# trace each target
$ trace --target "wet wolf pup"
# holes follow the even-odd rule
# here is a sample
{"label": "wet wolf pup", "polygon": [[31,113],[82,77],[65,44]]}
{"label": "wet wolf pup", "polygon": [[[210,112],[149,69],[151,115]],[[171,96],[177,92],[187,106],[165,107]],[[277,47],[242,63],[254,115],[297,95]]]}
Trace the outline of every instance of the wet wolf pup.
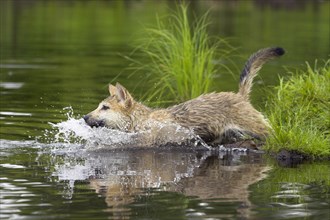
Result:
{"label": "wet wolf pup", "polygon": [[209,143],[225,144],[247,139],[255,139],[264,140],[269,132],[270,126],[263,115],[252,106],[249,100],[249,94],[251,90],[253,79],[261,68],[263,64],[272,59],[284,55],[284,50],[279,47],[261,49],[252,55],[246,63],[240,76],[239,89],[238,93],[226,92],[204,94],[196,98],[174,106],[163,109],[152,109],[134,100],[130,93],[123,86],[118,83],[114,86],[110,84],[109,87],[110,96],[101,102],[95,110],[84,116],[85,122],[92,127],[98,127],[102,126],[127,132],[136,132],[145,131],[152,128],[153,124],[174,124],[191,130],[206,142]]}

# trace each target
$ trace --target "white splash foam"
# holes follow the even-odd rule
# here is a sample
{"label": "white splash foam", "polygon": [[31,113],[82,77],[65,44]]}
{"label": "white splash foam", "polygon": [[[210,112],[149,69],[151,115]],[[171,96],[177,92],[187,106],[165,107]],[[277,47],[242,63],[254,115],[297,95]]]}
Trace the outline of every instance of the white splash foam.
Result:
{"label": "white splash foam", "polygon": [[87,125],[86,124],[83,119],[78,119],[70,118],[66,121],[62,122],[56,124],[50,123],[53,127],[54,128],[58,130],[58,131],[55,135],[55,140],[58,142],[70,143],[72,140],[72,138],[84,140],[87,140],[92,137],[93,132],[92,128]]}
{"label": "white splash foam", "polygon": [[[162,123],[151,121],[152,127],[153,129],[141,132],[131,133],[124,132],[103,127],[97,128],[92,128],[87,125],[82,118],[78,119],[74,118],[73,110],[70,106],[63,109],[68,111],[66,113],[68,120],[56,124],[50,123],[55,130],[54,140],[52,142],[71,144],[80,144],[84,145],[86,149],[90,150],[109,149],[118,149],[142,147],[152,147],[164,145],[171,143],[172,144],[180,145],[189,143],[193,146],[201,145],[205,147],[208,147],[203,141],[190,130],[175,124]],[[48,133],[54,133],[53,131]]]}

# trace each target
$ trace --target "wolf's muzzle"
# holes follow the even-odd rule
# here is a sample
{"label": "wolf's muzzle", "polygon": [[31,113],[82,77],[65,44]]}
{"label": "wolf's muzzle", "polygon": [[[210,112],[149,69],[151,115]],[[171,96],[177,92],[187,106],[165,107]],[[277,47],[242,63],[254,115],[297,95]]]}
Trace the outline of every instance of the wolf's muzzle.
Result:
{"label": "wolf's muzzle", "polygon": [[87,124],[91,127],[104,127],[105,125],[104,121],[102,120],[96,120],[92,119],[89,115],[85,115],[83,118]]}

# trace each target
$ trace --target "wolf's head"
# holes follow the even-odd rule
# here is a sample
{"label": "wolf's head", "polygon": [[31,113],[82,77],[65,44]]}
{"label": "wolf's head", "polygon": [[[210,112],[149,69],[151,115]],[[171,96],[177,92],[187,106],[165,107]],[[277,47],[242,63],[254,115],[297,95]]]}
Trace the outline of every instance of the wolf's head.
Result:
{"label": "wolf's head", "polygon": [[92,127],[106,127],[123,131],[128,131],[132,128],[133,119],[131,115],[131,112],[135,102],[129,92],[117,82],[116,86],[109,84],[109,90],[110,96],[101,102],[95,110],[84,116],[84,119],[87,124]]}

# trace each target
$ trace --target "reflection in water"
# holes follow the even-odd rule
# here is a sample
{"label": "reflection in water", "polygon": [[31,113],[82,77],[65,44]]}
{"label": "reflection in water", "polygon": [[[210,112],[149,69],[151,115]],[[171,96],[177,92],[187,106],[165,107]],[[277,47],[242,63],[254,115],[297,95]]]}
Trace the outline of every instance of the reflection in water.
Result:
{"label": "reflection in water", "polygon": [[306,218],[317,214],[326,216],[327,215],[325,210],[329,209],[329,203],[321,203],[314,198],[313,199],[313,194],[306,193],[308,189],[313,191],[313,188],[319,190],[321,189],[311,185],[304,184],[298,183],[280,183],[280,191],[276,192],[271,198],[273,201],[271,205],[276,208],[278,208],[282,211],[278,211],[274,216],[282,219],[286,219],[295,217],[299,217]]}
{"label": "reflection in water", "polygon": [[14,141],[0,140],[0,218],[15,219],[21,218],[40,219],[50,218],[97,219],[119,218],[124,219],[185,219],[189,218],[206,219],[292,219],[325,219],[329,216],[330,192],[329,162],[301,164],[295,168],[276,167],[263,179],[264,173],[268,168],[262,160],[262,155],[251,152],[227,152],[178,148],[167,149],[163,148],[142,150],[121,149],[99,152],[83,150],[79,144],[44,144],[32,141]]}
{"label": "reflection in water", "polygon": [[[125,211],[129,212],[132,205],[136,204],[143,197],[150,200],[158,200],[157,192],[173,192],[181,194],[185,196],[208,200],[216,199],[228,202],[237,202],[237,211],[242,217],[246,217],[250,214],[249,208],[251,205],[248,199],[249,193],[248,186],[264,177],[263,172],[269,168],[261,163],[259,154],[248,156],[244,153],[201,151],[198,152],[180,149],[168,151],[168,150],[150,150],[117,151],[98,153],[90,153],[81,156],[79,160],[73,158],[67,155],[64,163],[56,166],[56,169],[53,175],[58,177],[60,181],[69,181],[69,186],[73,191],[74,181],[87,179],[91,187],[99,194],[105,197],[105,201],[111,212],[118,213]],[[66,192],[69,197],[72,192]],[[246,160],[243,164],[242,160]]]}

